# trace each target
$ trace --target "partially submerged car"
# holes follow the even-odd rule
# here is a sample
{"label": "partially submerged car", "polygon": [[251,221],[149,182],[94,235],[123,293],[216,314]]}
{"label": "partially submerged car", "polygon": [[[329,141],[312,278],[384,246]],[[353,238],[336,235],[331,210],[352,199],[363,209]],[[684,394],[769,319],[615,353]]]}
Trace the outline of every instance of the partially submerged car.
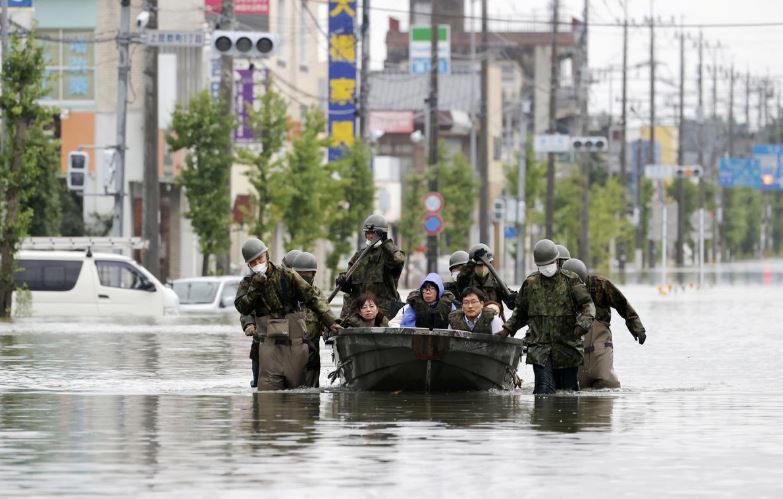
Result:
{"label": "partially submerged car", "polygon": [[221,313],[229,314],[238,313],[234,307],[234,301],[241,278],[240,276],[210,276],[206,277],[183,278],[173,281],[172,288],[179,298],[180,308],[180,313],[206,314]]}

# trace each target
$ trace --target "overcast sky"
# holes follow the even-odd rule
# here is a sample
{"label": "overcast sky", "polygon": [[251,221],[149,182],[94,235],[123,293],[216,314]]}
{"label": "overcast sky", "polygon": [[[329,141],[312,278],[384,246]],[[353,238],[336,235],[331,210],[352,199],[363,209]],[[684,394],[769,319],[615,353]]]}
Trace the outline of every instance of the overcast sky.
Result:
{"label": "overcast sky", "polygon": [[[686,26],[684,30],[690,40],[686,40],[686,115],[695,113],[696,93],[697,40],[700,30],[708,47],[705,51],[705,79],[708,75],[706,65],[712,65],[714,56],[718,65],[727,68],[733,63],[736,70],[743,73],[743,83],[737,85],[737,105],[738,121],[744,121],[744,73],[749,70],[752,77],[770,77],[777,86],[783,75],[783,0],[655,0],[653,14],[661,23],[669,24],[683,22]],[[609,73],[600,70],[614,66],[619,68],[622,62],[622,28],[596,25],[589,30],[589,62],[595,83],[591,87],[590,112],[612,111],[617,116],[620,111],[621,76],[619,72]],[[656,59],[659,63],[656,108],[662,122],[674,123],[677,86],[679,79],[679,29],[661,28],[656,30]],[[488,0],[490,18],[506,19],[506,23],[494,23],[500,30],[520,30],[526,20],[545,21],[551,16],[551,0]],[[407,0],[372,0],[372,65],[381,68],[385,53],[384,39],[389,17],[399,17],[403,29],[407,29]],[[629,100],[632,108],[628,125],[635,128],[648,113],[649,69],[645,67],[629,71]],[[590,0],[590,21],[599,24],[621,23],[624,15],[624,0]],[[629,29],[629,66],[649,60],[649,27],[637,26]],[[626,0],[629,20],[641,25],[650,16],[651,0]],[[561,21],[581,16],[585,0],[561,0]],[[719,113],[725,113],[728,101],[728,77],[719,77]],[[710,27],[693,25],[775,23],[780,26]],[[711,77],[705,80],[705,110],[711,112]],[[475,0],[475,15],[480,17],[480,0]],[[470,12],[470,1],[466,5],[466,14]],[[751,107],[755,106],[756,99],[751,97]],[[757,122],[754,112],[750,122]],[[546,26],[538,24],[538,29],[545,30]],[[719,43],[721,48],[711,49]]]}

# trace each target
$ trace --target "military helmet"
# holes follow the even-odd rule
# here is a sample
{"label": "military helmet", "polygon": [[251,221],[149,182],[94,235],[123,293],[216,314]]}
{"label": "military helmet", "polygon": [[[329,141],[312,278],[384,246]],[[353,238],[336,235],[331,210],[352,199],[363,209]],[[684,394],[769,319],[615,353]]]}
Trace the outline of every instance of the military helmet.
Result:
{"label": "military helmet", "polygon": [[533,252],[534,261],[537,266],[549,265],[557,260],[559,255],[557,247],[554,242],[548,239],[542,239],[535,244]]}
{"label": "military helmet", "polygon": [[581,260],[572,258],[563,263],[562,269],[571,271],[578,275],[582,281],[586,283],[588,274],[586,266]]}
{"label": "military helmet", "polygon": [[268,251],[268,247],[264,242],[257,238],[250,238],[243,244],[242,249],[242,255],[246,263],[250,263],[250,262],[264,253]]}
{"label": "military helmet", "polygon": [[571,256],[569,250],[563,245],[558,244],[556,245],[558,252],[558,259],[561,259],[566,260],[571,258]]}
{"label": "military helmet", "polygon": [[296,257],[302,253],[300,250],[293,249],[288,252],[282,259],[282,265],[288,269],[292,269]]}
{"label": "military helmet", "polygon": [[486,252],[485,258],[490,262],[494,262],[494,255],[490,247],[483,243],[479,243],[471,247],[468,252],[470,259],[475,259],[476,252],[480,249],[484,249]]}
{"label": "military helmet", "polygon": [[467,252],[460,250],[455,252],[450,256],[449,261],[449,270],[456,266],[466,264],[470,258]]}
{"label": "military helmet", "polygon": [[388,224],[385,218],[381,215],[373,214],[366,218],[363,225],[364,231],[370,231],[379,230],[384,232],[388,232]]}
{"label": "military helmet", "polygon": [[312,253],[306,252],[301,252],[293,259],[293,270],[297,272],[317,272],[317,261],[315,257]]}

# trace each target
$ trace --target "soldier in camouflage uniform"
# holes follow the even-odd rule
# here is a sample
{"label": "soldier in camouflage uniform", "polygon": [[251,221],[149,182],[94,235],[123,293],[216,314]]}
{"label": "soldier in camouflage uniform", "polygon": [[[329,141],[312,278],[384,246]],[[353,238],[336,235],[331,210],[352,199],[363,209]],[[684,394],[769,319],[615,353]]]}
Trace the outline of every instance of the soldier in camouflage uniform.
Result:
{"label": "soldier in camouflage uniform", "polygon": [[646,331],[640,320],[638,315],[622,293],[606,278],[595,275],[588,275],[587,269],[584,263],[578,259],[569,259],[562,268],[576,273],[586,285],[596,307],[596,317],[589,331],[584,338],[585,347],[584,364],[579,367],[579,382],[581,387],[596,388],[620,388],[620,382],[613,368],[613,349],[612,334],[610,329],[611,315],[611,308],[615,308],[621,317],[625,320],[627,328],[640,345],[644,344],[646,337]]}
{"label": "soldier in camouflage uniform", "polygon": [[491,334],[499,332],[502,328],[502,322],[493,309],[485,308],[486,296],[479,288],[469,288],[464,289],[462,304],[462,308],[451,313],[448,318],[449,322],[449,329],[465,331],[483,334]]}
{"label": "soldier in camouflage uniform", "polygon": [[534,394],[549,394],[558,389],[578,390],[577,370],[583,361],[583,348],[582,335],[588,332],[595,315],[595,308],[588,291],[577,275],[567,270],[558,270],[557,261],[558,253],[554,243],[547,238],[536,243],[534,250],[534,259],[539,271],[528,276],[521,287],[513,314],[503,327],[502,336],[512,335],[526,324],[529,328],[526,338],[528,349],[526,362],[533,365],[535,380]]}
{"label": "soldier in camouflage uniform", "polygon": [[286,253],[281,262],[281,266],[286,269],[293,270],[293,265],[296,257],[302,253],[300,250],[294,249]]}
{"label": "soldier in camouflage uniform", "polygon": [[484,244],[477,244],[470,248],[468,253],[470,260],[463,266],[456,279],[456,289],[460,292],[456,295],[460,300],[462,291],[468,287],[474,287],[482,290],[485,294],[488,301],[493,301],[500,302],[501,300],[512,310],[515,306],[517,293],[513,292],[507,293],[502,284],[498,282],[481,260],[482,257],[487,259],[491,263],[493,260],[493,254],[490,248]]}
{"label": "soldier in camouflage uniform", "polygon": [[570,251],[563,245],[557,244],[556,246],[558,251],[558,255],[557,262],[559,268],[562,268],[564,262],[565,262],[571,258]]}
{"label": "soldier in camouflage uniform", "polygon": [[[320,319],[316,313],[309,309],[305,309],[305,319],[306,329],[305,340],[310,350],[307,366],[306,379],[306,385],[310,387],[319,387],[319,380],[321,367],[320,360],[320,339],[323,331],[328,330],[328,325]],[[312,286],[319,300],[324,299],[321,290],[313,284],[317,268],[317,262],[315,256],[308,252],[300,252],[294,259],[292,264],[293,270],[299,274],[306,282]]]}
{"label": "soldier in camouflage uniform", "polygon": [[451,275],[451,279],[443,284],[446,291],[450,291],[459,300],[462,291],[457,289],[457,282],[456,280],[459,273],[464,266],[470,259],[468,253],[460,249],[452,254],[449,259],[449,271]]}
{"label": "soldier in camouflage uniform", "polygon": [[276,266],[269,261],[268,248],[263,242],[252,237],[242,247],[243,257],[253,273],[240,282],[235,300],[235,307],[241,314],[254,316],[256,323],[255,334],[260,342],[258,390],[272,390],[298,387],[304,385],[309,349],[304,339],[306,326],[300,307],[300,302],[314,312],[332,332],[337,333],[339,328],[329,310],[328,304],[317,296],[313,288],[297,273]]}
{"label": "soldier in camouflage uniform", "polygon": [[[343,305],[340,317],[344,318],[351,314],[355,307],[355,302],[360,295],[370,292],[376,297],[378,306],[383,312],[386,317],[393,317],[401,305],[397,286],[405,261],[405,255],[388,236],[388,225],[384,217],[377,215],[371,215],[364,221],[364,231],[367,244],[370,248],[360,261],[357,268],[350,277],[346,277],[346,273],[342,273],[338,276],[336,284],[345,293]],[[358,250],[349,261],[349,268],[355,264],[364,250]]]}

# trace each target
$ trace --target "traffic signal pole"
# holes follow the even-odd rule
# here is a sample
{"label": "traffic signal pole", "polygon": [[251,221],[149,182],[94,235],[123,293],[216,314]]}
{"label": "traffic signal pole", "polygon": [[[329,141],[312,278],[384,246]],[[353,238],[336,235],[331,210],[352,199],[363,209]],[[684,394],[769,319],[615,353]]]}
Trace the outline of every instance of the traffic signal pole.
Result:
{"label": "traffic signal pole", "polygon": [[[234,83],[233,72],[233,56],[224,54],[220,56],[220,96],[222,100],[224,114],[229,115],[233,115],[233,87]],[[221,29],[233,29],[234,25],[234,10],[233,1],[222,1],[220,24]],[[230,249],[222,254],[217,255],[217,269],[220,274],[228,274],[230,271]],[[225,153],[228,157],[233,158],[233,143],[229,140]],[[231,182],[233,162],[229,168],[228,177],[229,196],[231,196]],[[227,227],[225,236],[229,241],[229,249],[230,247],[230,227]]]}
{"label": "traffic signal pole", "polygon": [[[161,278],[159,248],[160,231],[159,224],[160,198],[158,163],[159,141],[158,118],[158,47],[149,44],[144,47],[145,53],[144,68],[144,155],[143,196],[143,221],[142,234],[144,239],[148,241],[149,245],[143,256],[144,266],[156,277]],[[154,30],[158,29],[158,0],[147,0],[146,8],[150,16],[146,29]]]}
{"label": "traffic signal pole", "polygon": [[[430,171],[429,192],[436,192],[438,188],[437,174],[436,170],[438,162],[438,133],[439,129],[438,118],[438,50],[439,34],[437,0],[433,0],[431,14],[431,31],[430,86],[430,92],[428,100],[429,109],[428,146],[428,163]],[[427,273],[437,273],[438,241],[438,235],[427,235]]]}

